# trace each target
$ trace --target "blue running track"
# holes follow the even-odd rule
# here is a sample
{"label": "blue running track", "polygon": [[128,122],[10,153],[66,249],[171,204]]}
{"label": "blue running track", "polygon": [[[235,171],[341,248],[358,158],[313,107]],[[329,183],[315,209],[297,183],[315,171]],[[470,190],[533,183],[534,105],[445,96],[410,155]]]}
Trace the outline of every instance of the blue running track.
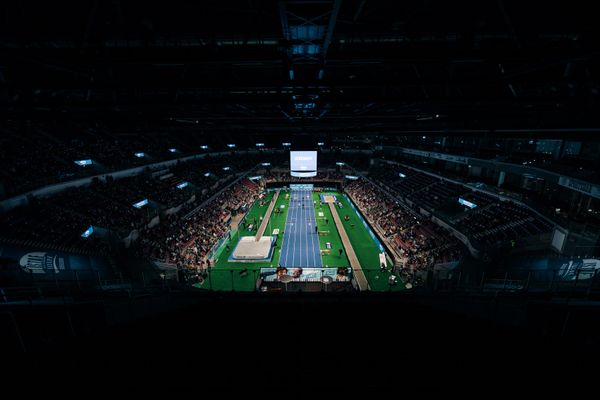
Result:
{"label": "blue running track", "polygon": [[280,259],[280,265],[284,267],[311,267],[322,268],[322,262],[320,254],[319,239],[318,235],[315,230],[316,222],[312,195],[312,191],[292,191],[284,233]]}

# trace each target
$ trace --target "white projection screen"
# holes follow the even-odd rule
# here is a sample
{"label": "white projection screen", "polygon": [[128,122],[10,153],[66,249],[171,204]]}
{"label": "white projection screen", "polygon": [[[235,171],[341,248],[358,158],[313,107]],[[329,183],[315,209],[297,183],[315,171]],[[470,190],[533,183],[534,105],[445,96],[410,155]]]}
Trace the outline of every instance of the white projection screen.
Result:
{"label": "white projection screen", "polygon": [[317,151],[290,151],[290,173],[292,177],[315,177],[317,174]]}

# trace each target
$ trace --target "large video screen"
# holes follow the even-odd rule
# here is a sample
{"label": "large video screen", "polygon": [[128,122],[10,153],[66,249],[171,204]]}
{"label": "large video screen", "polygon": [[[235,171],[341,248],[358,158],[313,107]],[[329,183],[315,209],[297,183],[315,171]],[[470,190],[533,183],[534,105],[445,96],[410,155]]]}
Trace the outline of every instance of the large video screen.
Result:
{"label": "large video screen", "polygon": [[317,151],[290,151],[290,170],[291,176],[296,177],[315,177],[317,174]]}

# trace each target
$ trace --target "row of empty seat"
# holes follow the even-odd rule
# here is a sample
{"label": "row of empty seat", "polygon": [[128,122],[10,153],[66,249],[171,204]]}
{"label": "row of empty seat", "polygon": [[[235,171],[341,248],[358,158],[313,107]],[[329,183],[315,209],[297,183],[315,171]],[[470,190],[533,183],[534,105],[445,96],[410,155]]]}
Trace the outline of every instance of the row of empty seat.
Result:
{"label": "row of empty seat", "polygon": [[[381,182],[405,201],[416,209],[423,208],[435,214],[440,210],[449,207],[460,210],[458,203],[459,197],[476,205],[474,209],[466,207],[457,215],[448,218],[448,222],[480,246],[495,246],[511,241],[518,245],[519,239],[535,237],[552,231],[554,224],[527,208],[511,201],[502,201],[497,197],[408,168],[401,165],[385,165],[375,165],[369,172],[371,177]],[[402,246],[407,247],[404,242]]]}

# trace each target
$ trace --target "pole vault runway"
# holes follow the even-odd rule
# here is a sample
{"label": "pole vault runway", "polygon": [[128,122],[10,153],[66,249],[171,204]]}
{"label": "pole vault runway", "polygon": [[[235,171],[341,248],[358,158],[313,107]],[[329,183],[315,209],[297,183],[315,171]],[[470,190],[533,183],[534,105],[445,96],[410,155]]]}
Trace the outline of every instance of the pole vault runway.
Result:
{"label": "pole vault runway", "polygon": [[318,235],[315,230],[316,222],[314,208],[311,191],[292,191],[284,233],[280,259],[280,265],[284,267],[311,267],[322,268],[322,262],[320,254],[319,239]]}

